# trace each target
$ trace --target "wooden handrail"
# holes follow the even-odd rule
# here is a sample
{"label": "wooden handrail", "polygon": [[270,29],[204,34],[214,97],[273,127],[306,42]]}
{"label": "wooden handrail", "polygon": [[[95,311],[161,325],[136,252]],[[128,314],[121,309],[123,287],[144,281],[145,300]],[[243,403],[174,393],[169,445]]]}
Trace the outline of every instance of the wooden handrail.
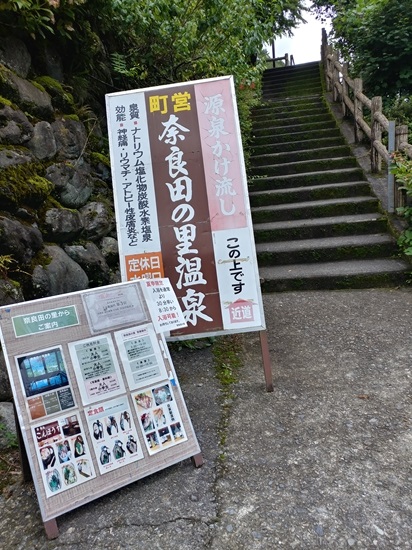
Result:
{"label": "wooden handrail", "polygon": [[275,68],[276,61],[284,61],[286,67],[295,65],[294,57],[292,53],[289,57],[289,55],[287,52],[285,55],[281,57],[270,58],[267,60],[273,62],[273,68]]}
{"label": "wooden handrail", "polygon": [[[382,111],[382,99],[379,95],[371,99],[362,92],[362,78],[349,78],[348,73],[348,64],[339,62],[340,57],[339,52],[335,50],[328,44],[326,30],[322,28],[322,37],[321,56],[326,82],[326,90],[332,93],[333,101],[341,103],[344,116],[351,116],[354,122],[355,142],[362,142],[366,136],[370,141],[371,149],[371,172],[377,172],[381,171],[382,160],[390,165],[392,156],[382,141],[382,134],[390,131],[391,126],[389,121]],[[412,145],[408,143],[408,129],[406,125],[397,125],[395,129],[395,149],[403,152],[412,159]],[[402,197],[403,191],[394,186],[394,197],[388,197],[388,204],[402,205]],[[370,112],[370,126],[365,119],[363,112],[364,107]]]}

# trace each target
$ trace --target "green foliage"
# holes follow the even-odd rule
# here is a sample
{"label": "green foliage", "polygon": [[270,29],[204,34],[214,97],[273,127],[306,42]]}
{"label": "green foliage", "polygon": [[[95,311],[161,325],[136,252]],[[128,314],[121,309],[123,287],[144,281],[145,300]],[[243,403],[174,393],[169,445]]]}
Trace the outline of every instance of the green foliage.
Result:
{"label": "green foliage", "polygon": [[[392,163],[391,171],[395,176],[396,181],[400,189],[404,191],[407,197],[412,197],[412,160],[407,158],[400,153],[397,152],[392,155]],[[404,217],[408,221],[409,226],[401,235],[398,240],[398,243],[401,247],[406,255],[412,256],[412,206],[406,206],[397,209],[398,213]]]}
{"label": "green foliage", "polygon": [[408,142],[412,144],[412,95],[398,95],[394,98],[387,98],[384,104],[383,110],[388,120],[395,120],[397,124],[404,124],[408,125]]}
{"label": "green foliage", "polygon": [[260,72],[251,62],[251,56],[261,53],[263,44],[277,34],[288,31],[301,20],[301,0],[280,1],[240,0],[152,0],[142,3],[131,0],[116,0],[114,4],[114,16],[123,32],[123,41],[112,57],[113,67],[121,83],[127,82],[131,85],[154,85],[234,73],[240,80],[250,83],[259,77]]}
{"label": "green foliage", "polygon": [[410,0],[339,0],[330,2],[323,0],[313,0],[312,4],[319,17],[333,16],[333,36],[337,47],[342,53],[345,60],[350,61],[355,76],[362,76],[367,94],[387,96],[398,94],[412,94],[412,13]]}
{"label": "green foliage", "polygon": [[124,89],[161,85],[173,82],[186,81],[231,74],[235,77],[242,134],[246,142],[250,133],[250,110],[256,100],[262,72],[266,67],[266,56],[262,47],[276,35],[287,33],[302,20],[302,0],[151,0],[143,3],[132,0],[114,0],[113,24],[122,29],[115,50],[111,52],[111,62],[117,86]]}
{"label": "green foliage", "polygon": [[0,255],[0,277],[4,279],[8,279],[8,272],[11,266],[16,262],[11,255]]}
{"label": "green foliage", "polygon": [[177,352],[181,351],[183,349],[188,349],[193,351],[203,349],[212,346],[215,340],[215,337],[205,337],[205,338],[185,340],[181,340],[174,342],[168,344],[170,348]]}
{"label": "green foliage", "polygon": [[[34,58],[43,56],[47,46],[55,50],[63,60],[65,79],[77,103],[90,105],[97,114],[104,116],[104,94],[118,90],[152,86],[230,74],[234,75],[237,86],[258,83],[267,58],[262,46],[276,36],[289,32],[302,20],[303,0],[147,0],[143,2],[135,0],[8,0],[1,3],[0,34],[15,29],[21,37],[33,36]],[[63,113],[73,112],[71,97],[65,85],[64,89],[40,76],[37,80],[52,96],[54,105]]]}
{"label": "green foliage", "polygon": [[3,24],[19,29],[23,29],[34,38],[46,38],[47,36],[56,32],[62,35],[69,36],[72,31],[77,7],[87,1],[85,0],[5,0],[0,5],[0,12],[4,12],[2,13]]}
{"label": "green foliage", "polygon": [[53,23],[54,15],[49,3],[38,0],[7,0],[0,5],[0,11],[4,12],[3,16],[6,17],[7,24],[19,28],[24,28],[33,38],[37,35],[44,37],[46,32],[53,32]]}

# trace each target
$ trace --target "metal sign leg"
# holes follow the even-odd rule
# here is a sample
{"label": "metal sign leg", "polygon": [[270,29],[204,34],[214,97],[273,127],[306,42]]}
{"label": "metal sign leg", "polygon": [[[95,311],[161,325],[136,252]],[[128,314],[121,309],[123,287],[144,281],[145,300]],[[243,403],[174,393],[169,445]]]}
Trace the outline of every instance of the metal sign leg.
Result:
{"label": "metal sign leg", "polygon": [[266,388],[269,393],[274,391],[273,383],[271,366],[267,335],[267,330],[262,330],[264,331],[260,331],[260,338],[262,357],[264,372],[265,379],[266,383]]}

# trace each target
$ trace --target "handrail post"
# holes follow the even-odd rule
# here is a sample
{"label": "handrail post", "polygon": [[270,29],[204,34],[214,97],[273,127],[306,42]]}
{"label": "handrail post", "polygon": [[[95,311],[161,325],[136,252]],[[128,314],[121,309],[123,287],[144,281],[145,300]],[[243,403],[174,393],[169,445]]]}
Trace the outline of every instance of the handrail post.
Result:
{"label": "handrail post", "polygon": [[333,65],[332,66],[332,71],[333,101],[338,103],[339,99],[338,87],[337,85],[339,82],[339,72],[335,64],[335,61],[337,61],[340,54],[336,51],[334,51],[332,61]]}
{"label": "handrail post", "polygon": [[333,49],[331,45],[327,46],[326,67],[326,77],[327,91],[329,92],[333,91],[332,76],[332,71],[331,67],[333,61],[329,59],[329,55],[333,56]]}
{"label": "handrail post", "polygon": [[285,55],[285,66],[288,67],[289,65],[289,56],[287,52]]}
{"label": "handrail post", "polygon": [[273,37],[272,42],[272,52],[273,68],[277,67],[276,66],[275,55],[275,40]]}
{"label": "handrail post", "polygon": [[[401,143],[408,142],[408,125],[398,125],[395,130],[395,149],[396,151],[400,150]],[[404,191],[400,190],[395,186],[396,191],[395,192],[395,196],[394,207],[397,208],[406,207],[406,195]]]}
{"label": "handrail post", "polygon": [[378,152],[374,146],[374,142],[377,141],[381,143],[382,133],[381,126],[376,118],[376,114],[382,112],[382,97],[378,96],[374,96],[371,101],[371,169],[372,173],[376,173],[381,171],[381,158]]}
{"label": "handrail post", "polygon": [[400,144],[408,141],[408,125],[399,125],[396,127],[395,136],[395,150],[399,150],[400,148]]}
{"label": "handrail post", "polygon": [[395,150],[395,121],[389,121],[388,135],[388,151],[390,155],[390,159],[388,163],[388,187],[387,191],[388,195],[388,204],[387,208],[389,213],[393,213],[395,209],[394,207],[395,203],[395,188],[394,175],[391,170],[393,162],[391,156]]}
{"label": "handrail post", "polygon": [[348,64],[346,61],[344,64],[343,62],[342,73],[342,95],[341,99],[343,116],[346,117],[348,116],[348,108],[345,100],[348,96],[348,86],[346,78],[347,78],[348,74]]}
{"label": "handrail post", "polygon": [[355,142],[360,143],[363,138],[363,133],[360,126],[359,121],[363,119],[363,105],[357,96],[357,92],[362,93],[363,87],[363,82],[361,78],[354,78],[353,82],[354,84],[354,111],[355,125],[354,129],[355,135]]}
{"label": "handrail post", "polygon": [[327,55],[327,45],[328,47],[326,29],[322,27],[321,34],[322,32],[321,51],[321,60],[325,71],[326,71],[327,65],[326,57]]}

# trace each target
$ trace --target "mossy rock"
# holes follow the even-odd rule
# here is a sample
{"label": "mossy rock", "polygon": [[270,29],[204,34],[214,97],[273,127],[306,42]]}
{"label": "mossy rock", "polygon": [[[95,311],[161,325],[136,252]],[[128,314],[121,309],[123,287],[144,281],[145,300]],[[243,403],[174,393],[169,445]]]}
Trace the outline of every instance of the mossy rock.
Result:
{"label": "mossy rock", "polygon": [[43,204],[50,194],[53,189],[53,185],[50,181],[43,177],[44,171],[44,166],[40,163],[25,163],[27,164],[14,165],[3,169],[0,173],[0,200],[3,204],[16,209],[23,205],[25,205],[31,208],[36,208]]}
{"label": "mossy rock", "polygon": [[3,107],[7,106],[13,109],[13,110],[17,110],[17,108],[10,100],[0,96],[0,109],[5,108]]}
{"label": "mossy rock", "polygon": [[53,108],[50,95],[45,90],[43,86],[36,86],[31,82],[20,77],[0,63],[0,95],[17,104],[21,110],[26,111],[32,115],[44,120],[53,120]]}
{"label": "mossy rock", "polygon": [[89,155],[90,162],[94,165],[102,164],[108,168],[110,169],[111,166],[109,157],[101,153],[97,152],[91,152]]}
{"label": "mossy rock", "polygon": [[49,76],[37,77],[32,83],[47,92],[51,96],[53,107],[60,112],[71,114],[75,112],[75,102],[72,94],[66,90],[64,88],[60,82]]}

